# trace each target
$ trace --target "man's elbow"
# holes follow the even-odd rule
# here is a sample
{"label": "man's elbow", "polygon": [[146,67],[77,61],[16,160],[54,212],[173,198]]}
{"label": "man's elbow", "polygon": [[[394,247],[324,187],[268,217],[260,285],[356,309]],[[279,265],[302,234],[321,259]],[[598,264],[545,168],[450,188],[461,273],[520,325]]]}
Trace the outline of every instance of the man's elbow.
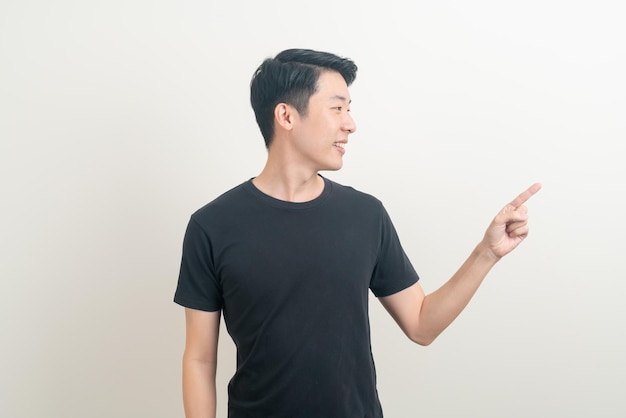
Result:
{"label": "man's elbow", "polygon": [[438,335],[439,334],[418,333],[414,333],[416,334],[411,334],[407,335],[410,340],[415,343],[421,346],[428,346],[434,342]]}
{"label": "man's elbow", "polygon": [[217,358],[216,354],[208,351],[204,350],[199,351],[186,349],[183,354],[182,359],[183,365],[191,367],[216,367],[217,362]]}

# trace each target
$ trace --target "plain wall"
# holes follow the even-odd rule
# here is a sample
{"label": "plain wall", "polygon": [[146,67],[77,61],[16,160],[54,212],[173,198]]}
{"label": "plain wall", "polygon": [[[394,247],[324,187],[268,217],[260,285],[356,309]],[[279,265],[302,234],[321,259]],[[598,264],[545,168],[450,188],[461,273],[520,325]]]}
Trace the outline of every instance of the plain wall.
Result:
{"label": "plain wall", "polygon": [[[531,235],[517,250],[497,265],[460,318],[430,347],[410,344],[373,296],[371,302],[372,333],[381,401],[388,417],[625,417],[623,390],[626,385],[624,228],[626,111],[624,6],[618,1],[573,2],[555,1],[328,2],[132,0],[92,1],[3,0],[0,5],[0,417],[182,417],[180,364],[184,342],[184,310],[173,302],[184,229],[191,213],[224,191],[259,173],[267,156],[248,101],[249,78],[262,60],[288,47],[323,49],[354,59],[361,69],[351,91],[358,130],[351,139],[342,170],[325,176],[375,195],[385,203],[427,293],[448,279],[482,237],[485,228],[501,207],[536,180],[545,188],[530,201]],[[226,386],[235,366],[234,348],[223,328],[219,356],[219,415],[225,417]]]}

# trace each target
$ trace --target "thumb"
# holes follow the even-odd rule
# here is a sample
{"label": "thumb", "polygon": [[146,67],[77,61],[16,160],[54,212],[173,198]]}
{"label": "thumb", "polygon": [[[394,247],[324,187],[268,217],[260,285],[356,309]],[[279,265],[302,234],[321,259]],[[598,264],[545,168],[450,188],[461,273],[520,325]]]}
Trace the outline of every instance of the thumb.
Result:
{"label": "thumb", "polygon": [[497,224],[508,224],[512,222],[516,222],[525,221],[528,219],[528,211],[527,207],[522,205],[517,209],[511,205],[507,205],[500,213],[497,218]]}

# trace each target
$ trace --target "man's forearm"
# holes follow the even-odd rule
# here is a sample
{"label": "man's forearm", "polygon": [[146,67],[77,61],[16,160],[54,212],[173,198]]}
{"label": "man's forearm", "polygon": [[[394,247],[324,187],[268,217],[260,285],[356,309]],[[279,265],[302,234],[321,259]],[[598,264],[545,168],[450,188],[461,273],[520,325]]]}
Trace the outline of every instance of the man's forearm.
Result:
{"label": "man's forearm", "polygon": [[205,362],[184,357],[183,360],[183,399],[186,418],[216,418],[216,385],[215,381],[216,371],[216,364],[213,362]]}
{"label": "man's forearm", "polygon": [[422,334],[427,336],[426,341],[432,341],[451,324],[467,305],[487,274],[499,259],[481,242],[472,252],[465,262],[447,282],[437,290],[425,297],[421,308],[419,322]]}

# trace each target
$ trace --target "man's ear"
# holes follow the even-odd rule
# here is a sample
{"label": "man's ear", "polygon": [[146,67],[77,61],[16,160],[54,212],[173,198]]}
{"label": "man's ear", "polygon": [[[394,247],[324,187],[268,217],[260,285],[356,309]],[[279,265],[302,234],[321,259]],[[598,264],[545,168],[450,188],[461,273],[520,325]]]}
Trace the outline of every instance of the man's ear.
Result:
{"label": "man's ear", "polygon": [[284,103],[280,103],[275,106],[274,112],[275,124],[285,130],[290,131],[293,127],[293,126],[297,112],[293,107],[288,104]]}

